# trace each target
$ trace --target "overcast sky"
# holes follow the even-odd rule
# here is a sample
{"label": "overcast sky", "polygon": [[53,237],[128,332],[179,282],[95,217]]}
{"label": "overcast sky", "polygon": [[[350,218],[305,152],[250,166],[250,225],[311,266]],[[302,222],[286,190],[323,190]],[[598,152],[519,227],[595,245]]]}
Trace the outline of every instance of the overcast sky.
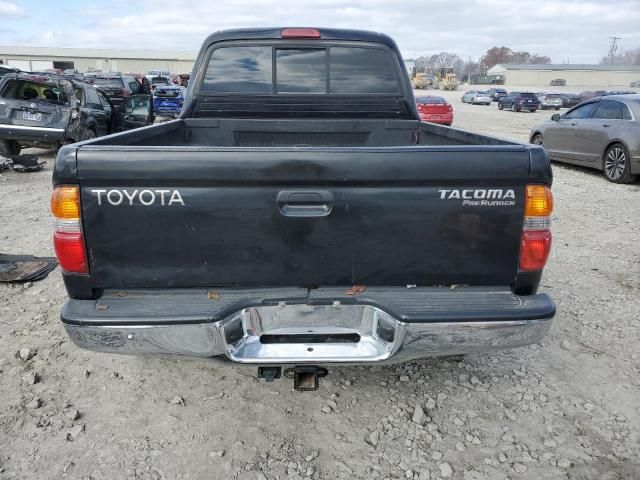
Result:
{"label": "overcast sky", "polygon": [[465,58],[478,58],[491,46],[504,46],[549,56],[554,63],[597,63],[608,51],[610,36],[622,37],[619,43],[622,49],[640,48],[640,0],[557,0],[553,1],[499,0],[254,0],[0,0],[0,45],[11,45],[178,50],[197,50],[207,33],[226,28],[266,26],[308,26],[367,29],[387,33],[397,41],[405,58],[450,50]]}

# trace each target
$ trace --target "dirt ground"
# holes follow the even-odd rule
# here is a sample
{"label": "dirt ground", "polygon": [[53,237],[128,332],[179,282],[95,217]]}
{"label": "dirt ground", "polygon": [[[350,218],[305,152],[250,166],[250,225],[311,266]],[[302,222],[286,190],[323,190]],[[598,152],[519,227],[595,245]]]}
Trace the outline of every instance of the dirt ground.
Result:
{"label": "dirt ground", "polygon": [[[551,332],[540,344],[511,351],[429,360],[392,367],[332,369],[317,393],[297,393],[286,379],[267,384],[257,380],[255,369],[230,367],[209,361],[115,356],[80,350],[69,341],[58,319],[65,296],[59,268],[42,281],[29,285],[0,284],[0,479],[303,479],[523,479],[630,480],[640,477],[640,200],[640,185],[613,185],[599,173],[555,164],[554,192],[557,206],[553,216],[554,248],[540,288],[554,297],[559,309]],[[52,255],[49,201],[52,153],[39,151],[50,164],[39,173],[0,173],[0,252]],[[530,128],[554,112],[521,113],[501,112],[495,107],[461,105],[461,91],[444,93],[455,105],[454,127],[526,142]],[[425,412],[422,421],[413,422],[416,405]]]}

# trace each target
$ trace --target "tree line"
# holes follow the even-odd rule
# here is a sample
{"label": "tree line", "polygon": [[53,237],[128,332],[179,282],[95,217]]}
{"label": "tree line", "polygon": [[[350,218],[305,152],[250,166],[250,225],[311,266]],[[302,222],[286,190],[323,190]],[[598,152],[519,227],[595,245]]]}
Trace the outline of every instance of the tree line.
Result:
{"label": "tree line", "polygon": [[498,64],[547,64],[551,63],[550,57],[524,51],[515,51],[507,47],[492,47],[477,61],[470,59],[464,60],[456,54],[451,52],[442,52],[428,56],[420,56],[415,61],[416,72],[435,73],[439,72],[441,67],[452,67],[455,73],[460,77],[464,77],[469,75],[486,74],[487,70]]}
{"label": "tree line", "polygon": [[611,58],[608,56],[602,58],[599,64],[606,65],[640,65],[640,48],[635,48],[616,55]]}
{"label": "tree line", "polygon": [[[462,78],[472,75],[486,75],[487,70],[498,64],[551,64],[551,57],[525,51],[515,51],[507,47],[499,47],[495,46],[487,50],[485,54],[477,62],[469,57],[466,61],[456,54],[451,52],[442,52],[426,56],[420,56],[415,61],[415,67],[417,72],[429,73],[434,74],[439,72],[442,67],[452,67],[457,75]],[[640,48],[628,50],[612,57],[607,56],[602,58],[599,64],[608,65],[640,65]]]}

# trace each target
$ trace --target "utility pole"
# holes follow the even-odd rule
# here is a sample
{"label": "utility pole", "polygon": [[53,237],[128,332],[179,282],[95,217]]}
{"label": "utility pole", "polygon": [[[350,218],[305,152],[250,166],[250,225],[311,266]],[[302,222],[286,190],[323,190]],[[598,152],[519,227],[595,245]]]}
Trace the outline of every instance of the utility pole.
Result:
{"label": "utility pole", "polygon": [[613,37],[609,37],[611,40],[611,42],[608,56],[609,60],[609,65],[613,65],[614,63],[615,54],[617,50],[618,46],[616,44],[617,40],[621,40],[621,37],[611,36]]}

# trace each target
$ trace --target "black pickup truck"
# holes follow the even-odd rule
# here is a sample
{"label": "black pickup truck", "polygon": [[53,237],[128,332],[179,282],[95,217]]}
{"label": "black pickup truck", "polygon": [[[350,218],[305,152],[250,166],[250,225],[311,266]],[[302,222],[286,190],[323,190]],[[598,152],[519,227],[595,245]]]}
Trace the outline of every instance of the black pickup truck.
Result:
{"label": "black pickup truck", "polygon": [[536,342],[548,331],[556,309],[549,295],[536,293],[550,247],[551,167],[543,148],[500,140],[419,121],[409,79],[396,44],[386,35],[361,31],[287,28],[222,31],[208,37],[199,54],[179,119],[64,147],[56,158],[52,207],[56,223],[54,240],[69,297],[61,315],[66,330],[76,345],[97,351],[133,354],[170,354],[218,358],[261,367],[258,373],[269,380],[279,376],[283,365],[301,388],[314,386],[327,365],[391,363],[438,355],[459,354],[521,346]]}

